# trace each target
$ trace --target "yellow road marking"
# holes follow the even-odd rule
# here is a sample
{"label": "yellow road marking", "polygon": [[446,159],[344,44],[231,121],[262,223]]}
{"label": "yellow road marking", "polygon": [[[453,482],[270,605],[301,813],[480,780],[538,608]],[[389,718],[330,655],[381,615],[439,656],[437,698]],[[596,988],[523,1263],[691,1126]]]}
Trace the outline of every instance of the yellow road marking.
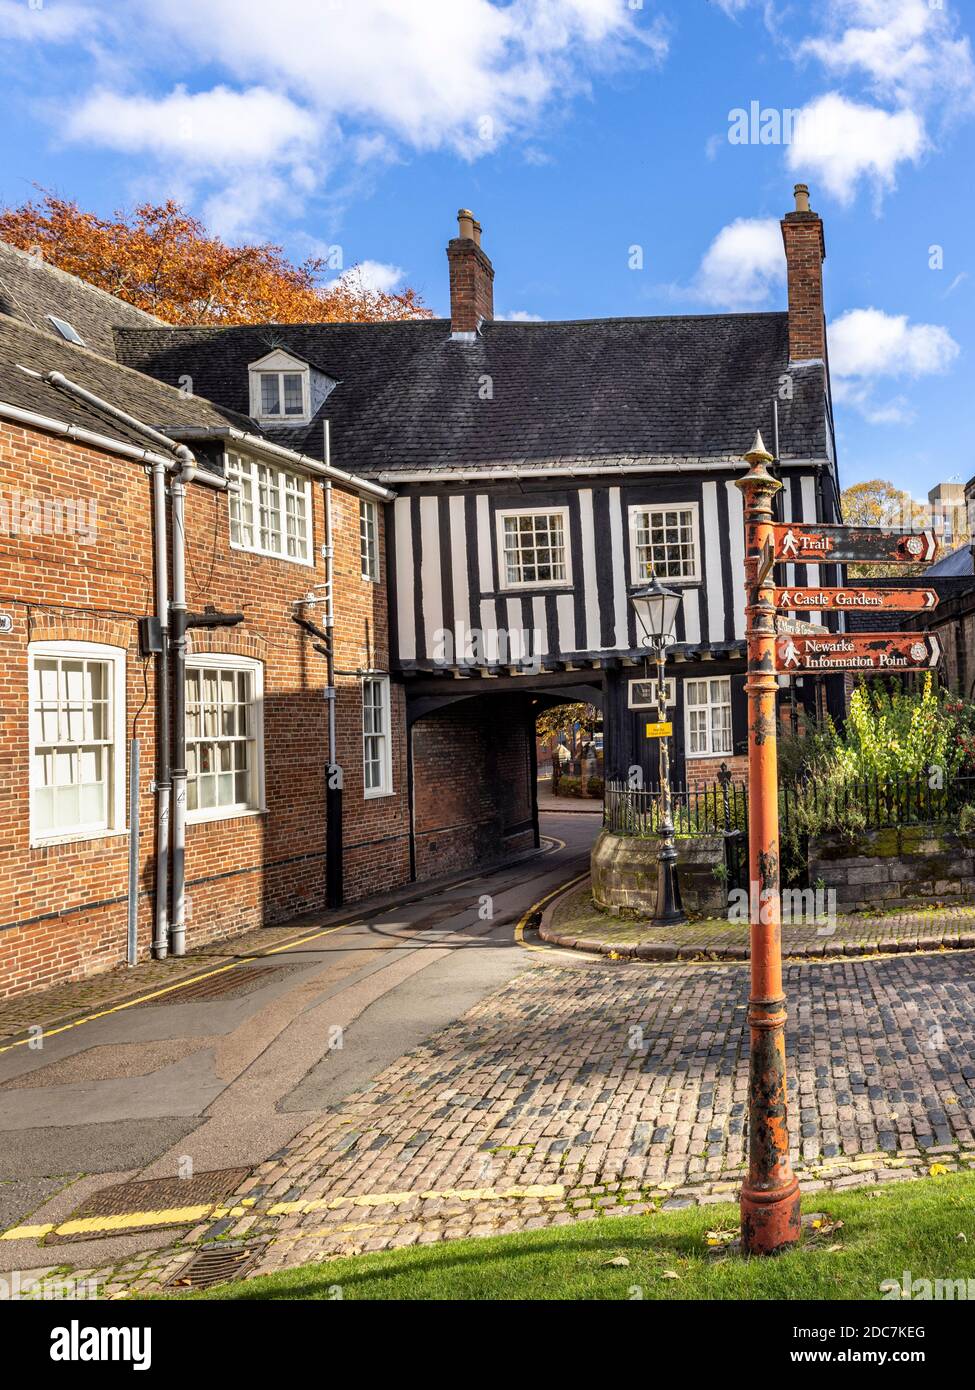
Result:
{"label": "yellow road marking", "polygon": [[481,1188],[386,1192],[274,1203],[262,1212],[253,1199],[242,1199],[249,1205],[222,1206],[216,1203],[114,1214],[69,1220],[63,1222],[13,1227],[0,1234],[0,1240],[36,1240],[53,1233],[60,1236],[113,1233],[150,1226],[198,1224],[201,1220],[259,1214],[278,1216],[337,1209],[347,1205],[370,1207],[403,1204],[412,1200],[439,1200],[480,1201],[514,1199],[530,1199],[557,1200],[566,1194],[562,1184],[536,1184],[500,1189],[491,1187]]}
{"label": "yellow road marking", "polygon": [[22,1038],[0,1047],[0,1054],[17,1047],[36,1042],[43,1038],[49,1038],[151,1000],[158,998],[195,983],[217,976],[244,965],[304,944],[349,927],[363,925],[362,920],[346,922],[293,939],[263,951],[258,956],[249,956],[192,976],[156,990],[26,1038]]}
{"label": "yellow road marking", "polygon": [[515,927],[514,938],[519,945],[528,950],[552,952],[559,949],[526,942],[524,938],[524,933],[529,919],[555,897],[582,881],[589,876],[587,870],[549,892],[530,907],[526,911]]}

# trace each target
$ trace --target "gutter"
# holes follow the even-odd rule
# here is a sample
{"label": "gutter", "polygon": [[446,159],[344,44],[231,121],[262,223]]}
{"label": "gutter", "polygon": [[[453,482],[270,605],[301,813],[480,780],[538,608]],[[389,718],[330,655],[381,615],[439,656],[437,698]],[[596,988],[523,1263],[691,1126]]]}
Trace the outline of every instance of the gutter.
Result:
{"label": "gutter", "polygon": [[351,489],[385,501],[393,500],[397,493],[385,487],[336,467],[329,461],[323,462],[280,445],[261,436],[256,436],[232,426],[207,429],[188,429],[180,433],[186,439],[205,438],[230,439],[243,445],[251,452],[289,461],[319,477],[342,483]]}
{"label": "gutter", "polygon": [[[453,468],[418,470],[382,470],[373,475],[381,481],[399,483],[477,482],[556,477],[575,479],[606,475],[619,477],[659,473],[674,474],[691,473],[698,474],[725,471],[739,475],[744,467],[740,459],[687,461],[674,459],[641,464],[590,465],[585,463],[575,466],[558,465],[538,467],[505,466],[490,468]],[[781,461],[782,468],[817,468],[828,464],[827,460],[811,458],[792,458]]]}
{"label": "gutter", "polygon": [[[160,463],[171,469],[174,459],[161,452],[138,447],[82,427],[5,402],[0,401],[0,416],[22,425],[69,439],[83,445],[133,460],[149,467]],[[227,490],[228,485],[226,480],[208,470],[199,469],[193,476],[193,480],[222,491]],[[44,381],[43,375],[26,368],[19,367],[26,374]],[[141,432],[146,433],[150,427],[140,425]],[[103,403],[101,408],[105,409],[108,403]],[[106,413],[113,413],[110,407]]]}

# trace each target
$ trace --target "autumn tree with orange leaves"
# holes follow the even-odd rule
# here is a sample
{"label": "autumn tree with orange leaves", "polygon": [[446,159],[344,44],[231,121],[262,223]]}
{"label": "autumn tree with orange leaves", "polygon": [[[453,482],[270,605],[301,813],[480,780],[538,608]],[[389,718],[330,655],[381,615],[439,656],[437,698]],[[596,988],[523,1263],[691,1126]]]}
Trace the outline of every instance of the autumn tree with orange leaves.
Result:
{"label": "autumn tree with orange leaves", "polygon": [[48,192],[39,201],[0,211],[0,238],[174,325],[226,325],[265,322],[385,321],[432,317],[413,289],[388,293],[365,287],[356,269],[322,286],[319,277],[336,272],[325,259],[312,258],[297,266],[288,261],[280,247],[272,244],[233,246],[208,233],[202,224],[172,200],[160,205],[142,204],[129,215],[118,211],[113,218],[102,218]]}

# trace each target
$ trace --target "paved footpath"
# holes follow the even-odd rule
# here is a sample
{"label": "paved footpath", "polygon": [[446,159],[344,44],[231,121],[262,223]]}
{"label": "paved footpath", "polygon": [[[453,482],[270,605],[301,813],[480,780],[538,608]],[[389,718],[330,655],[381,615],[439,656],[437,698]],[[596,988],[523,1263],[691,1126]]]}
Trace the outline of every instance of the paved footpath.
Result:
{"label": "paved footpath", "polygon": [[[862,913],[816,917],[818,907],[815,893],[808,890],[797,895],[797,920],[782,922],[782,950],[785,958],[825,958],[946,949],[975,949],[975,903],[919,903],[916,907],[892,909],[874,914]],[[656,928],[653,923],[634,920],[633,914],[615,915],[594,907],[589,880],[560,898],[541,923],[541,935],[548,943],[620,957],[652,961],[748,960],[749,952],[749,922],[724,918],[694,919],[675,927]]]}

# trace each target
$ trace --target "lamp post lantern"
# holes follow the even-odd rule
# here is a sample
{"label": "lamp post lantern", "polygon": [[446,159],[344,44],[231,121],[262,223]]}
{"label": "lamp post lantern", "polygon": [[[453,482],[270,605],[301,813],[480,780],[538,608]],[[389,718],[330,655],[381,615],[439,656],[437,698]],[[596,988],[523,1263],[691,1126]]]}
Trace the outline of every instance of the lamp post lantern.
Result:
{"label": "lamp post lantern", "polygon": [[[673,639],[674,626],[682,599],[681,593],[665,588],[655,576],[646,587],[630,596],[644,639],[644,645],[655,654],[657,669],[657,693],[658,719],[661,724],[667,723],[667,708],[665,670],[667,650]],[[661,925],[675,925],[685,921],[676,869],[677,855],[673,820],[670,778],[669,737],[662,736],[658,744],[660,795],[660,813],[658,831],[661,842],[658,864],[658,882],[654,923]]]}

